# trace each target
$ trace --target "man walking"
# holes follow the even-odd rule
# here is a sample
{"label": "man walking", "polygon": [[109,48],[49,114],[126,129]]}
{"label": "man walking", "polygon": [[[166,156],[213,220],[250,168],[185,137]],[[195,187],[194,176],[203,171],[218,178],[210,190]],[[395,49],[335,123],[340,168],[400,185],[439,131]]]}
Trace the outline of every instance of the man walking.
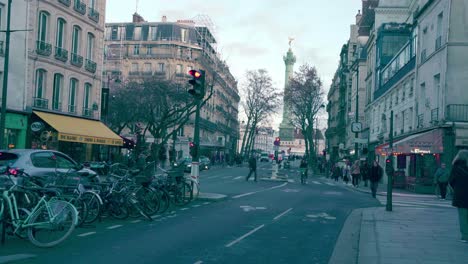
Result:
{"label": "man walking", "polygon": [[441,167],[437,169],[437,170],[434,176],[434,184],[437,184],[440,191],[441,199],[444,200],[446,199],[447,188],[449,177],[449,172],[446,168],[446,164],[445,163],[441,163]]}
{"label": "man walking", "polygon": [[369,169],[369,173],[368,174],[370,182],[370,186],[372,193],[372,197],[376,198],[376,193],[378,185],[378,183],[382,177],[383,175],[383,169],[378,164],[374,159],[373,164]]}
{"label": "man walking", "polygon": [[254,179],[255,182],[257,182],[257,170],[256,172],[257,166],[257,161],[254,155],[251,155],[251,156],[248,162],[249,164],[249,168],[250,170],[248,175],[246,179],[247,182],[253,173],[255,174]]}
{"label": "man walking", "polygon": [[356,160],[351,168],[352,182],[353,186],[356,187],[359,185],[360,167],[360,161],[358,160]]}
{"label": "man walking", "polygon": [[364,182],[364,186],[367,187],[368,187],[368,172],[369,170],[368,165],[366,160],[364,160],[361,165],[361,166],[360,170],[362,179]]}

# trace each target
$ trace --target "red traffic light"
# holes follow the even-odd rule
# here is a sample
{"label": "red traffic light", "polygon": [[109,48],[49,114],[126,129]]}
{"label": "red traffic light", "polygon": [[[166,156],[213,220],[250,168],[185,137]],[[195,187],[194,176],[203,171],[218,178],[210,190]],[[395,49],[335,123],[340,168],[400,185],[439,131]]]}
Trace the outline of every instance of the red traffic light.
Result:
{"label": "red traffic light", "polygon": [[192,76],[197,79],[201,77],[202,75],[199,71],[195,70],[190,70],[188,73]]}
{"label": "red traffic light", "polygon": [[391,159],[387,158],[386,161],[386,163],[390,163],[391,161]]}
{"label": "red traffic light", "polygon": [[195,146],[194,142],[189,142],[189,147],[192,148]]}
{"label": "red traffic light", "polygon": [[275,141],[279,141],[278,142],[280,141],[280,137],[276,137]]}

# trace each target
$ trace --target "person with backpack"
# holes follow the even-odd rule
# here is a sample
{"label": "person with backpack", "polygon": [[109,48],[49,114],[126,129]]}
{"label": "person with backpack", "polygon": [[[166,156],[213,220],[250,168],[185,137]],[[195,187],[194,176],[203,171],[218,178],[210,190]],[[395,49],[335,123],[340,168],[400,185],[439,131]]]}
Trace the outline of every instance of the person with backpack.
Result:
{"label": "person with backpack", "polygon": [[372,197],[376,198],[376,194],[378,186],[378,184],[381,179],[383,175],[383,170],[381,166],[380,167],[378,163],[375,159],[373,162],[373,164],[369,169],[368,175],[370,182],[370,186],[372,194]]}

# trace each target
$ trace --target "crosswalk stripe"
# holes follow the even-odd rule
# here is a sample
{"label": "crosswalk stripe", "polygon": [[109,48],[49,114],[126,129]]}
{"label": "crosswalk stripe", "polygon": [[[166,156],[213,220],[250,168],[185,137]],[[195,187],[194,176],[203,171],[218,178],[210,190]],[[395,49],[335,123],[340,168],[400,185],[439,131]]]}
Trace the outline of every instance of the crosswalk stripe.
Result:
{"label": "crosswalk stripe", "polygon": [[312,181],[312,183],[316,184],[321,185],[321,183],[317,181]]}
{"label": "crosswalk stripe", "polygon": [[326,182],[324,183],[330,186],[337,186],[335,184]]}

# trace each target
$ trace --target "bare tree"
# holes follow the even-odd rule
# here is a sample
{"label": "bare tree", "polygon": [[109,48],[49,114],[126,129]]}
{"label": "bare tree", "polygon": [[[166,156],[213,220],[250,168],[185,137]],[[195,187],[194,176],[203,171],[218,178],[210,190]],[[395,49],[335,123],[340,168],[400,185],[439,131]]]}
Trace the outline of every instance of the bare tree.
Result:
{"label": "bare tree", "polygon": [[292,117],[292,122],[296,127],[300,127],[305,140],[306,154],[309,158],[309,163],[314,164],[316,156],[316,153],[314,141],[314,134],[317,133],[314,129],[315,120],[318,113],[324,104],[324,92],[321,81],[317,74],[316,68],[305,64],[300,67],[298,72],[295,72],[289,83],[289,86],[285,93],[285,99],[289,104]]}
{"label": "bare tree", "polygon": [[124,129],[132,124],[134,120],[138,119],[138,114],[136,110],[136,105],[137,107],[139,99],[138,97],[130,87],[132,86],[124,85],[122,86],[114,87],[110,90],[109,99],[108,110],[108,114],[106,117],[106,122],[112,130],[118,134],[121,134]]}
{"label": "bare tree", "polygon": [[247,117],[247,121],[240,151],[241,155],[245,155],[252,151],[253,144],[255,137],[257,125],[273,114],[278,108],[282,94],[275,89],[272,84],[272,80],[268,73],[265,69],[261,69],[257,70],[246,71],[246,78],[247,80],[244,86],[244,92],[245,96],[241,103]]}

